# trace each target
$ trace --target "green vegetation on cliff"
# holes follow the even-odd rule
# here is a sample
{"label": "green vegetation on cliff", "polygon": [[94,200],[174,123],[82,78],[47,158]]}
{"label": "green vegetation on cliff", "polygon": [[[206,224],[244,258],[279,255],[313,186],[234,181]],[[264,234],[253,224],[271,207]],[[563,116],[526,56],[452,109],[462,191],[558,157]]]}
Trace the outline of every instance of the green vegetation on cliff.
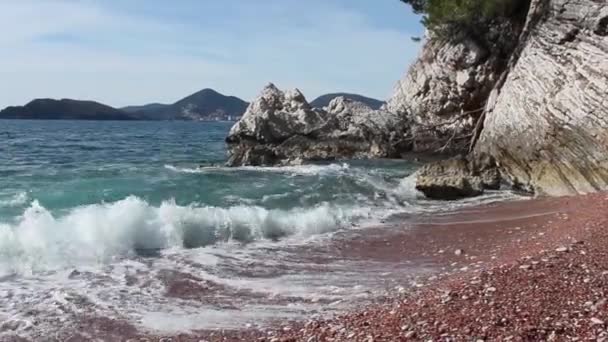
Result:
{"label": "green vegetation on cliff", "polygon": [[400,0],[412,6],[414,12],[423,15],[423,24],[429,29],[436,32],[441,31],[440,28],[450,28],[456,27],[469,29],[474,28],[477,24],[499,18],[508,18],[517,14],[523,6],[529,4],[530,0]]}

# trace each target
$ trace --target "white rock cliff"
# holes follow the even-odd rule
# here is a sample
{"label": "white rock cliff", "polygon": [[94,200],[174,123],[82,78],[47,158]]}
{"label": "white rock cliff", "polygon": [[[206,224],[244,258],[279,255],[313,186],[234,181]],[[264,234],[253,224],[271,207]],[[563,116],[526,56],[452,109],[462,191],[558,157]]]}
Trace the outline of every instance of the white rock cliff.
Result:
{"label": "white rock cliff", "polygon": [[277,165],[319,160],[398,157],[404,143],[406,126],[401,116],[383,111],[376,111],[364,104],[340,97],[335,99],[324,109],[312,108],[298,89],[285,93],[276,88],[273,84],[268,84],[251,104],[241,120],[233,126],[227,139],[230,157],[227,165]]}
{"label": "white rock cliff", "polygon": [[[608,188],[608,2],[591,0],[533,0],[528,2],[523,16],[511,19],[511,33],[497,36],[489,34],[499,39],[472,39],[477,42],[494,42],[485,59],[480,57],[484,55],[465,35],[448,41],[431,39],[424,47],[421,56],[398,86],[395,95],[389,102],[389,109],[405,108],[401,111],[414,122],[414,138],[420,149],[434,148],[439,143],[456,152],[471,150],[468,165],[480,165],[487,170],[489,159],[499,170],[503,181],[511,186],[541,195],[560,195],[585,193]],[[461,184],[460,179],[446,179],[450,177],[473,179],[478,170],[467,168],[457,171],[450,169],[466,163],[447,162],[426,167],[419,178],[419,189],[431,189],[437,194],[437,187],[443,184]],[[429,123],[438,128],[431,131],[430,145],[424,143],[424,134],[416,134],[416,127]],[[469,117],[457,113],[477,108],[483,109]],[[464,144],[447,137],[464,137]],[[490,33],[497,23],[489,23]],[[473,119],[477,124],[469,124],[466,119]]]}

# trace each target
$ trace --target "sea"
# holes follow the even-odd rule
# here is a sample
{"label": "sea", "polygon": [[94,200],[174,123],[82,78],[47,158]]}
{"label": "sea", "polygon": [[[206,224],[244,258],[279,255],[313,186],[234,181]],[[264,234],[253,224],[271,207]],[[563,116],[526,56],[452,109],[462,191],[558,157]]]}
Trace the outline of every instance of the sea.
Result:
{"label": "sea", "polygon": [[511,199],[515,194],[493,191],[480,198],[453,202],[428,201],[415,190],[413,174],[421,164],[404,160],[340,161],[283,167],[225,167],[227,156],[225,138],[232,124],[227,122],[125,122],[0,120],[0,333],[37,339],[81,327],[84,320],[99,317],[127,322],[142,331],[162,334],[201,330],[255,327],[281,320],[331,314],[376,300],[384,294],[410,286],[414,276],[432,271],[433,265],[407,260],[377,260],[338,253],[340,241],[392,230],[408,230],[408,218],[431,217],[474,205]]}

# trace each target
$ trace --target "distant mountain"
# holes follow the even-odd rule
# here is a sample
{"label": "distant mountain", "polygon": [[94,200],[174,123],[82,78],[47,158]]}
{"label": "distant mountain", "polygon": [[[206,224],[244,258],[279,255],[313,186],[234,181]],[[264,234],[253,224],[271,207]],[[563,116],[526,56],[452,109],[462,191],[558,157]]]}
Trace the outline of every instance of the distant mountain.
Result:
{"label": "distant mountain", "polygon": [[152,103],[150,104],[139,106],[129,106],[121,108],[119,109],[121,110],[128,113],[134,113],[144,111],[151,111],[160,110],[164,108],[168,107],[171,105],[156,103]]}
{"label": "distant mountain", "polygon": [[201,121],[236,120],[243,115],[247,107],[248,103],[236,97],[223,95],[211,89],[204,89],[172,104],[153,103],[141,106],[130,106],[118,109],[97,102],[66,99],[57,100],[51,99],[37,99],[32,101],[24,106],[13,106],[0,111],[0,119],[46,119],[51,120],[60,119],[83,120],[190,120]]}
{"label": "distant mountain", "polygon": [[322,108],[328,106],[329,104],[334,98],[342,96],[348,99],[364,103],[373,109],[379,109],[385,102],[375,99],[367,97],[361,95],[346,93],[334,93],[330,94],[323,95],[314,100],[310,103],[312,107],[318,108]]}
{"label": "distant mountain", "polygon": [[134,118],[125,112],[97,102],[66,99],[57,100],[53,99],[36,99],[23,106],[13,106],[0,111],[0,119],[38,119],[55,120],[59,119],[74,120],[134,120]]}
{"label": "distant mountain", "polygon": [[243,115],[248,105],[248,103],[234,96],[226,96],[211,89],[204,89],[170,105],[152,104],[140,107],[134,106],[122,108],[138,118],[152,120],[194,120],[198,121],[229,120],[234,120]]}

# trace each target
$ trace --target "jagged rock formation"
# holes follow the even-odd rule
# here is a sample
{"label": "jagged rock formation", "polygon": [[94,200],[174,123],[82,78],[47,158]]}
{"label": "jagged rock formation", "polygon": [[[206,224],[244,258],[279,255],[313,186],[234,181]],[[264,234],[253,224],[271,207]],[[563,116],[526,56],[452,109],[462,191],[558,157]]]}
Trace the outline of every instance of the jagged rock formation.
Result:
{"label": "jagged rock formation", "polygon": [[404,149],[403,142],[406,126],[401,116],[381,111],[375,111],[364,104],[340,97],[333,100],[326,109],[313,109],[298,89],[285,93],[270,83],[250,105],[242,119],[233,126],[227,138],[230,156],[228,164],[232,166],[247,165],[272,165],[298,163],[304,161],[363,158],[396,157]]}
{"label": "jagged rock formation", "polygon": [[453,37],[449,40],[429,34],[424,46],[417,60],[410,68],[408,72],[395,88],[394,94],[388,102],[385,109],[408,117],[412,121],[411,134],[414,150],[418,152],[443,152],[449,154],[455,154],[467,152],[474,128],[483,111],[487,98],[507,64],[511,53],[516,47],[518,35],[522,28],[525,14],[518,14],[515,20],[488,23],[484,35],[473,35],[469,32],[455,32]]}
{"label": "jagged rock formation", "polygon": [[520,51],[514,59],[505,82],[497,85],[486,110],[486,118],[483,131],[475,149],[475,157],[486,154],[494,156],[499,163],[504,174],[512,183],[540,194],[560,195],[590,192],[608,188],[608,3],[604,1],[578,0],[554,0],[549,1],[534,1],[528,19],[527,31],[520,42]]}
{"label": "jagged rock formation", "polygon": [[[513,29],[505,35],[499,35],[495,45],[489,50],[480,49],[466,35],[449,41],[433,39],[426,43],[421,57],[398,86],[396,93],[386,106],[390,111],[399,109],[414,122],[414,147],[420,150],[429,150],[447,142],[447,149],[455,152],[464,151],[470,141],[474,147],[468,158],[472,162],[491,157],[500,169],[503,179],[515,187],[543,195],[557,195],[583,193],[608,188],[608,3],[604,1],[584,0],[533,0],[526,3],[525,16],[513,18],[508,26]],[[420,174],[419,185],[429,186],[434,178]],[[458,114],[483,108],[476,117]],[[445,177],[437,176],[435,180],[438,185],[446,183]],[[420,129],[429,123],[436,128],[429,131]],[[448,137],[464,136],[464,144]],[[431,144],[424,144],[426,132],[429,132]]]}

